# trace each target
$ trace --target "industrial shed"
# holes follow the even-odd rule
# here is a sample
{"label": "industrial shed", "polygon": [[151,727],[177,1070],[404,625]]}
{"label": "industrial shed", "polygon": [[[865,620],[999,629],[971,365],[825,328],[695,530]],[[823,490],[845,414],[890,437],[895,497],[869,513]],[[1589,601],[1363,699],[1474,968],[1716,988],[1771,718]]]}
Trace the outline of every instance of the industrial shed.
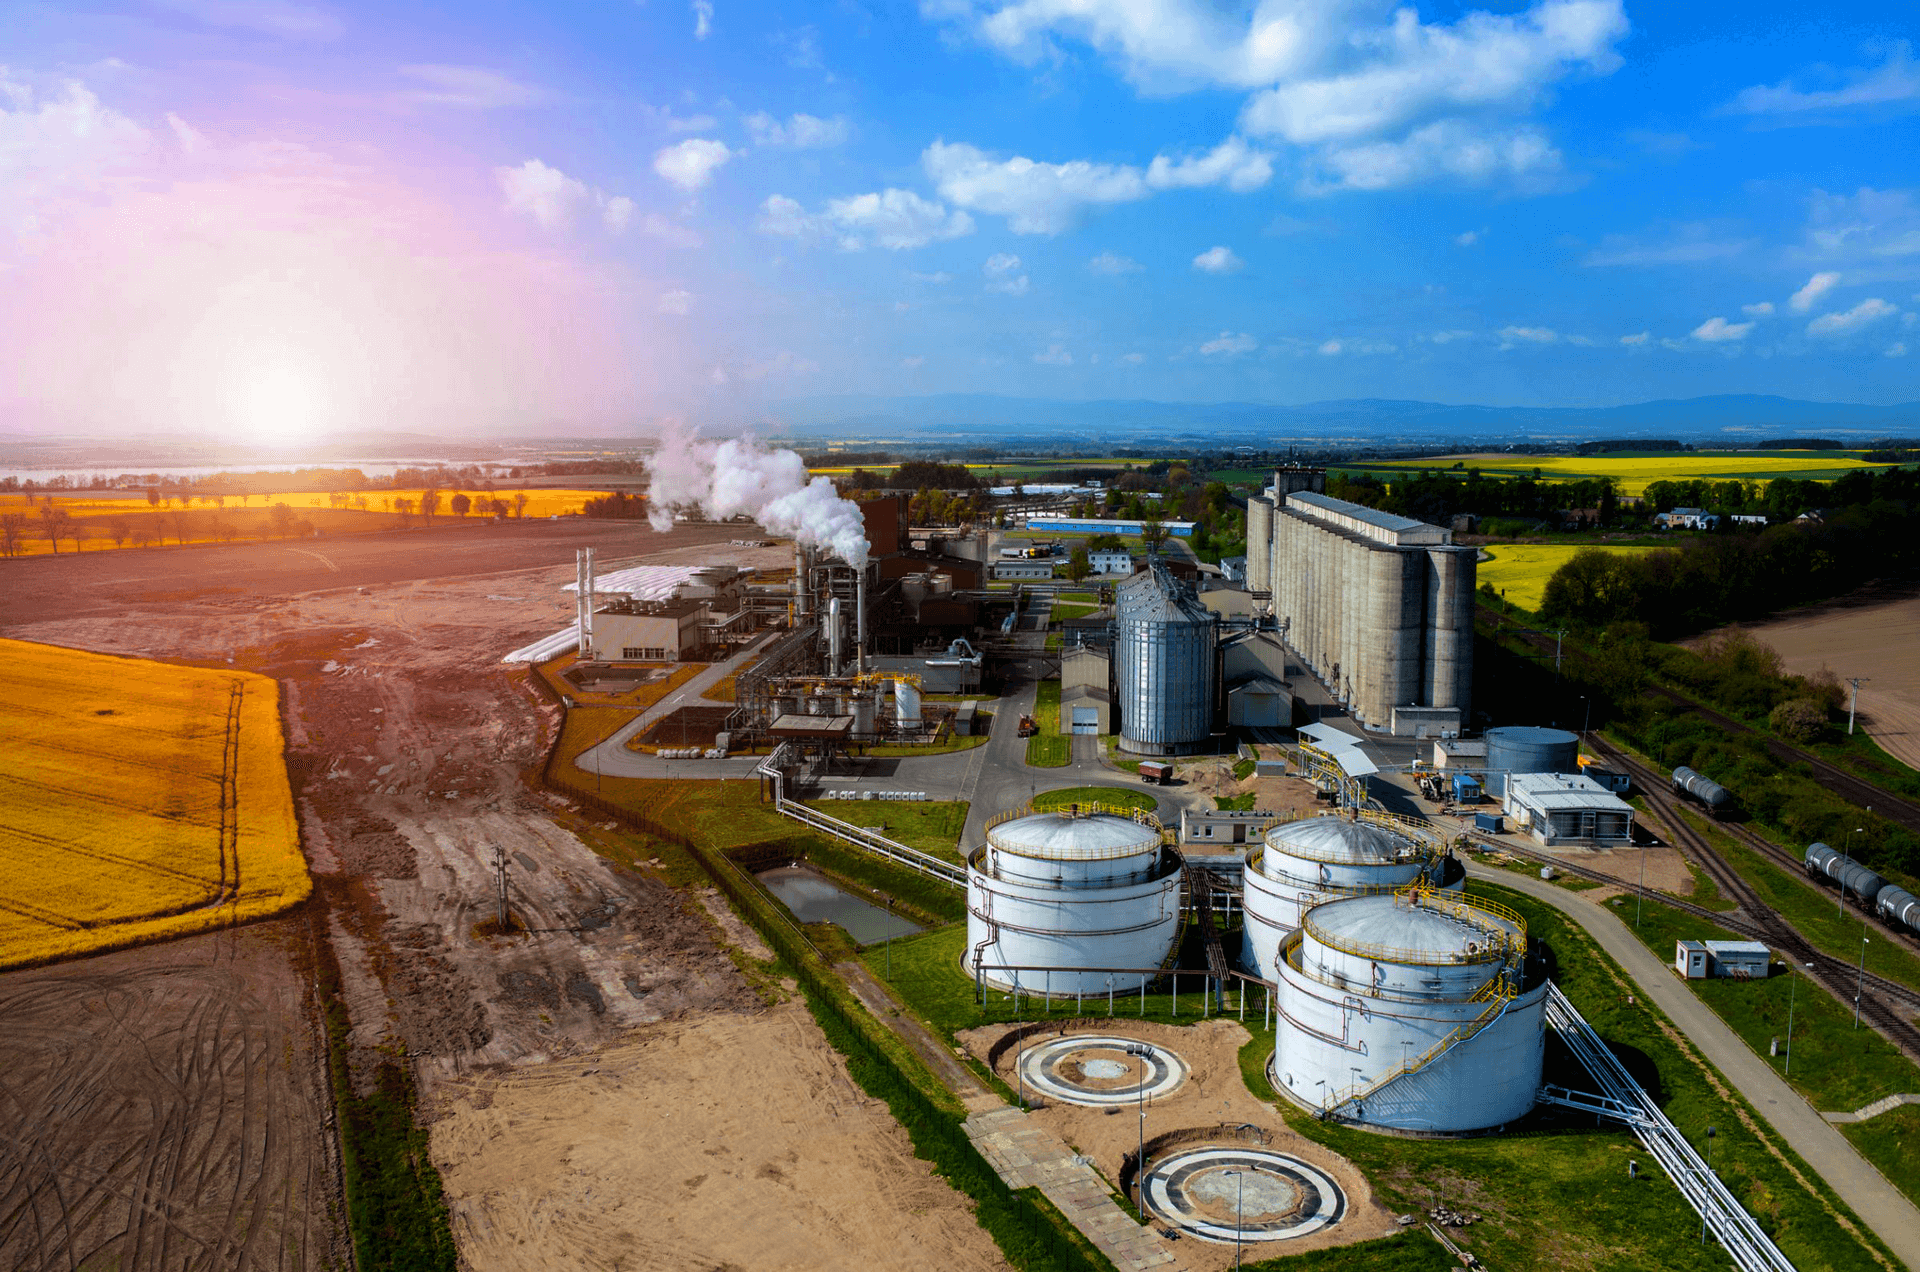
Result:
{"label": "industrial shed", "polygon": [[1569,843],[1602,846],[1628,845],[1632,842],[1633,807],[1585,776],[1549,773],[1512,773],[1507,778],[1506,811],[1516,822],[1527,828],[1544,847]]}
{"label": "industrial shed", "polygon": [[1683,940],[1676,943],[1675,969],[1684,977],[1691,979],[1718,977],[1741,979],[1765,979],[1770,972],[1771,951],[1764,943],[1744,941],[1711,941]]}

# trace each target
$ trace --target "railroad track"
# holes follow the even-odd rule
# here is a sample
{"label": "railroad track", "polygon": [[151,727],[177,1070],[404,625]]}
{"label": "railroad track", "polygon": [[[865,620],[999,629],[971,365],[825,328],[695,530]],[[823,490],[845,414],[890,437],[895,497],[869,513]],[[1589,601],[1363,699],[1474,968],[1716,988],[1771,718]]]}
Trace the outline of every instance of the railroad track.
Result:
{"label": "railroad track", "polygon": [[[1811,966],[1811,975],[1843,1004],[1859,999],[1859,1016],[1910,1057],[1920,1060],[1920,1028],[1888,1000],[1893,998],[1920,1006],[1920,993],[1879,977],[1872,978],[1876,993],[1866,992],[1867,978],[1846,960],[1819,951],[1789,922],[1765,902],[1742,874],[1715,849],[1710,840],[1681,817],[1677,798],[1667,793],[1667,780],[1653,769],[1605,742],[1595,739],[1591,744],[1613,763],[1625,769],[1640,787],[1650,810],[1667,829],[1672,842],[1710,877],[1722,894],[1735,902],[1739,917],[1690,906],[1682,907],[1707,917],[1718,924],[1762,941],[1804,967]],[[1799,868],[1799,862],[1741,827],[1743,840],[1784,864]],[[1663,904],[1674,904],[1662,895]]]}

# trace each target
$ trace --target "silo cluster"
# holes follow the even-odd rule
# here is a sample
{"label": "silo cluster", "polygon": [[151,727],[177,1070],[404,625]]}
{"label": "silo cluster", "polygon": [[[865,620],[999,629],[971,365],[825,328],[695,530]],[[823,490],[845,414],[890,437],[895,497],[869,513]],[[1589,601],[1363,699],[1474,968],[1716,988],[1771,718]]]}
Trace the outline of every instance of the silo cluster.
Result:
{"label": "silo cluster", "polygon": [[1282,939],[1299,927],[1305,914],[1316,906],[1342,897],[1370,894],[1420,884],[1456,891],[1464,887],[1465,868],[1430,836],[1409,827],[1351,813],[1313,817],[1277,824],[1267,829],[1260,844],[1248,850],[1243,876],[1243,965],[1265,980],[1275,978]]}
{"label": "silo cluster", "polygon": [[1449,530],[1297,488],[1285,493],[1278,477],[1271,493],[1249,502],[1248,587],[1272,592],[1273,612],[1305,664],[1362,723],[1375,730],[1391,728],[1396,707],[1457,709],[1464,724],[1470,703],[1476,548],[1455,546]]}
{"label": "silo cluster", "polygon": [[[1021,809],[988,825],[985,844],[972,852],[968,865],[968,969],[992,985],[1041,993],[1072,994],[1134,989],[1154,976],[1172,951],[1181,920],[1181,857],[1164,839],[1160,825],[1145,813],[1136,818],[1070,809],[1043,812]],[[1140,969],[1131,973],[1075,969]]]}
{"label": "silo cluster", "polygon": [[1192,586],[1174,578],[1162,563],[1156,561],[1118,587],[1116,594],[1114,676],[1118,693],[1120,749],[1134,754],[1171,755],[1191,753],[1208,743],[1218,713],[1219,673],[1217,664],[1220,617],[1202,606]]}
{"label": "silo cluster", "polygon": [[1338,899],[1313,908],[1279,948],[1276,1048],[1269,1072],[1277,1089],[1313,1112],[1377,1128],[1422,1133],[1460,1133],[1500,1127],[1525,1115],[1535,1102],[1544,1060],[1543,1008],[1548,981],[1529,963],[1524,919],[1492,903],[1415,886],[1395,892]]}

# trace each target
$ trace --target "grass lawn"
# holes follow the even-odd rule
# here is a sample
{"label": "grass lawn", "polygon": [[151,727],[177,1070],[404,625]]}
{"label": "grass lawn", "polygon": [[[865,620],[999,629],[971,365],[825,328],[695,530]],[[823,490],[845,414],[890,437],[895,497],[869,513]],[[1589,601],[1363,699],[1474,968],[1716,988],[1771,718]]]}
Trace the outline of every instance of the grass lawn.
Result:
{"label": "grass lawn", "polygon": [[964,863],[959,841],[968,814],[969,804],[963,801],[947,802],[864,801],[855,800],[809,800],[804,802],[822,813],[853,825],[870,828],[898,842],[955,863]]}
{"label": "grass lawn", "polygon": [[1920,1107],[1909,1105],[1861,1123],[1843,1124],[1838,1129],[1909,1199],[1920,1198]]}
{"label": "grass lawn", "polygon": [[1257,796],[1255,792],[1248,792],[1232,796],[1213,796],[1217,811],[1250,811],[1254,809]]}
{"label": "grass lawn", "polygon": [[756,656],[748,659],[732,672],[709,688],[703,696],[709,700],[719,702],[736,702],[737,677],[758,662],[760,658]]}
{"label": "grass lawn", "polygon": [[1104,786],[1077,786],[1041,792],[1031,800],[1035,808],[1056,808],[1075,803],[1082,804],[1097,803],[1110,807],[1151,812],[1157,810],[1159,802],[1155,797],[1132,789]]}
{"label": "grass lawn", "polygon": [[1051,610],[1052,622],[1061,623],[1074,619],[1082,618],[1093,613],[1100,608],[1097,604],[1088,604],[1056,603]]}
{"label": "grass lawn", "polygon": [[[1625,1129],[1542,1111],[1512,1134],[1452,1142],[1399,1140],[1324,1123],[1283,1106],[1294,1129],[1350,1158],[1366,1172],[1385,1206],[1411,1211],[1440,1203],[1481,1213],[1482,1221],[1452,1236],[1490,1266],[1503,1268],[1700,1269],[1727,1267],[1725,1252],[1697,1244],[1698,1219]],[[1629,1006],[1631,983],[1586,934],[1557,912],[1512,890],[1475,882],[1469,889],[1520,912],[1554,951],[1558,984],[1683,1131],[1695,1135],[1715,1126],[1715,1170],[1802,1271],[1878,1267],[1868,1250],[1832,1218],[1840,1204],[1798,1158],[1787,1157],[1820,1193],[1818,1200],[1795,1180],[1750,1128],[1762,1125],[1746,1106],[1717,1094],[1701,1062],[1671,1041],[1664,1018],[1642,998]],[[1251,1089],[1266,1098],[1270,1038],[1257,1038],[1242,1050],[1242,1070]],[[1590,1081],[1556,1045],[1549,1045],[1547,1078],[1585,1089]],[[1640,1161],[1641,1179],[1628,1182],[1626,1164]]]}
{"label": "grass lawn", "polygon": [[[970,736],[961,736],[950,733],[938,742],[925,746],[905,744],[877,744],[866,748],[866,754],[879,757],[920,756],[944,754],[968,750],[986,743],[989,739],[984,731]],[[990,727],[990,716],[985,723],[978,726],[984,730]]]}
{"label": "grass lawn", "polygon": [[1102,739],[1109,761],[1119,768],[1137,775],[1141,760],[1137,758],[1126,758],[1118,752],[1118,736],[1108,734]]}
{"label": "grass lawn", "polygon": [[1034,718],[1038,731],[1028,739],[1026,763],[1034,767],[1065,767],[1070,761],[1070,737],[1060,734],[1060,713],[1061,683],[1057,678],[1040,681],[1037,689]]}

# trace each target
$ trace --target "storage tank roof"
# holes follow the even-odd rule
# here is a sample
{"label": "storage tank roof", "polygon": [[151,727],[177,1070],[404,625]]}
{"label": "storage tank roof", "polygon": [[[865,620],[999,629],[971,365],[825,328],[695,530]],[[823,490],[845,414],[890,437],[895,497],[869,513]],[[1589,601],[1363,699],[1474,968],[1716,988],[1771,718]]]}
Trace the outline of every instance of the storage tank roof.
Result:
{"label": "storage tank roof", "polygon": [[1306,917],[1305,928],[1324,944],[1364,956],[1378,956],[1400,961],[1437,964],[1471,962],[1497,957],[1505,938],[1523,937],[1525,929],[1518,917],[1506,918],[1488,908],[1453,897],[1439,898],[1423,893],[1396,893],[1342,899],[1313,908]]}
{"label": "storage tank roof", "polygon": [[1364,864],[1393,863],[1415,846],[1409,841],[1380,826],[1336,816],[1323,816],[1280,824],[1269,829],[1265,836],[1268,846],[1288,854],[1319,862]]}
{"label": "storage tank roof", "polygon": [[1486,730],[1484,736],[1486,740],[1506,745],[1535,746],[1562,745],[1578,742],[1578,735],[1565,730],[1540,726],[1502,726]]}
{"label": "storage tank roof", "polygon": [[1157,849],[1161,838],[1157,828],[1108,814],[1076,816],[1063,812],[1029,814],[989,829],[988,838],[995,847],[1031,858],[1097,860]]}
{"label": "storage tank roof", "polygon": [[1163,563],[1156,560],[1147,569],[1132,576],[1117,588],[1115,614],[1122,622],[1213,624],[1218,617],[1200,603],[1194,589],[1172,576]]}

